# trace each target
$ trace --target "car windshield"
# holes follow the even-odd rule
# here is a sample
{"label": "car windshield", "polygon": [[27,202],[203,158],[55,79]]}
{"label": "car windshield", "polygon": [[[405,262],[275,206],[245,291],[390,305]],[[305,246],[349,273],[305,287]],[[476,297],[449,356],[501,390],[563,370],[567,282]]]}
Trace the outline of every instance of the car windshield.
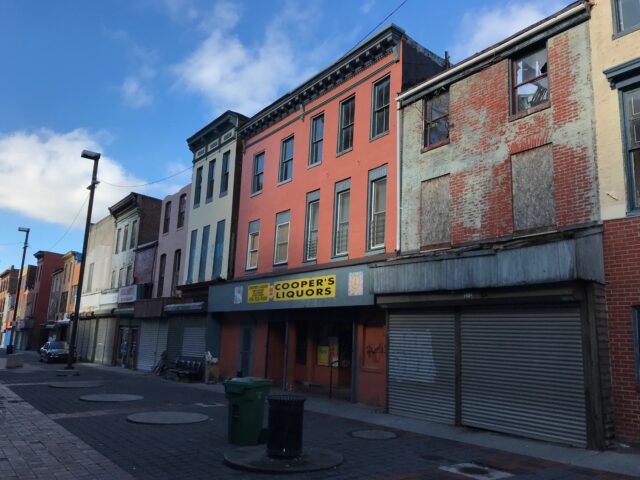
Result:
{"label": "car windshield", "polygon": [[68,344],[65,342],[61,341],[57,341],[55,342],[50,342],[49,347],[51,349],[66,349],[68,348]]}

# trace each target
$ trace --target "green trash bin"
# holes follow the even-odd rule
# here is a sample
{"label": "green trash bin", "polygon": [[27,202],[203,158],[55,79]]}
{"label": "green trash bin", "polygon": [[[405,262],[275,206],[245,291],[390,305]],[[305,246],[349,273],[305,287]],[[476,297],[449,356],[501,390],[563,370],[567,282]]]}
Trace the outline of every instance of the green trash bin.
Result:
{"label": "green trash bin", "polygon": [[224,382],[226,396],[229,402],[228,423],[228,441],[233,444],[241,446],[257,445],[263,425],[263,420],[265,404],[265,400],[270,390],[272,384],[271,380],[252,377],[236,377]]}

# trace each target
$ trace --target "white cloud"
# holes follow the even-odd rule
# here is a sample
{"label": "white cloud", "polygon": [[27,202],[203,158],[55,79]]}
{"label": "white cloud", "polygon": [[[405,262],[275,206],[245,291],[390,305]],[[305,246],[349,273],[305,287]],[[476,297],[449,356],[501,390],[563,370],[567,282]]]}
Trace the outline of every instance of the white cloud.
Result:
{"label": "white cloud", "polygon": [[375,0],[367,0],[361,5],[360,9],[364,14],[368,14],[374,6],[376,2]]}
{"label": "white cloud", "polygon": [[451,52],[454,62],[459,61],[500,41],[555,12],[562,8],[569,2],[560,0],[525,0],[523,1],[509,1],[495,7],[487,8],[477,8],[464,14],[458,34],[458,40],[454,45]]}
{"label": "white cloud", "polygon": [[121,86],[124,103],[132,108],[136,109],[148,106],[153,102],[153,96],[145,90],[138,78],[131,76],[125,79]]}
{"label": "white cloud", "polygon": [[245,44],[233,30],[241,18],[241,10],[237,4],[228,2],[216,6],[211,19],[207,22],[210,27],[208,35],[186,59],[174,67],[173,71],[177,78],[176,87],[204,96],[215,113],[231,108],[247,115],[252,115],[273,101],[287,89],[300,83],[318,68],[317,59],[308,55],[309,49],[296,49],[297,45],[306,44],[300,38],[308,34],[321,12],[311,6],[290,2],[266,24],[260,40],[254,44]]}
{"label": "white cloud", "polygon": [[[88,195],[87,187],[91,178],[93,162],[80,157],[81,151],[85,149],[103,152],[103,143],[110,141],[107,134],[93,134],[83,129],[77,129],[63,134],[44,129],[35,132],[15,132],[0,136],[0,209],[17,212],[35,219],[66,226],[71,222]],[[127,172],[124,166],[104,154],[99,161],[98,178],[108,179],[110,183],[121,185],[140,184],[145,182]],[[128,193],[127,189],[115,188],[101,182],[96,189],[93,214],[94,221],[108,214],[107,207],[115,203]],[[75,227],[83,226],[83,221],[77,221]]]}

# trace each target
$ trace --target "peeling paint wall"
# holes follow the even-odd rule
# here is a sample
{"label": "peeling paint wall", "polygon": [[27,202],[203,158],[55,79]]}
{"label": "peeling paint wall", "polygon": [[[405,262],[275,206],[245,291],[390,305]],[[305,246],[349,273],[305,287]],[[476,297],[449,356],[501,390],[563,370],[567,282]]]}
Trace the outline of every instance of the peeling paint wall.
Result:
{"label": "peeling paint wall", "polygon": [[402,110],[404,125],[403,137],[402,178],[401,247],[405,254],[422,248],[420,225],[425,216],[421,206],[421,182],[450,174],[450,215],[451,245],[457,245],[486,240],[514,237],[514,222],[512,156],[545,145],[552,150],[554,221],[552,227],[563,228],[598,220],[599,206],[596,182],[597,176],[594,149],[594,121],[588,24],[582,24],[549,38],[547,43],[549,63],[550,105],[524,116],[510,116],[509,61],[503,60],[450,86],[450,144],[422,152],[422,115],[423,103],[420,99]]}

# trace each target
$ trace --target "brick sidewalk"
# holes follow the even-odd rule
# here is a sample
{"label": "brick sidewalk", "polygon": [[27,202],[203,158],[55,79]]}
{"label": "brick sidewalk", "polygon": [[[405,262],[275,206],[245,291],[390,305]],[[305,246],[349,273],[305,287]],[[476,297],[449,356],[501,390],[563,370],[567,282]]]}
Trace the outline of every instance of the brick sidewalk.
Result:
{"label": "brick sidewalk", "polygon": [[133,477],[71,433],[23,400],[8,388],[0,384],[0,428],[2,432],[0,439],[0,477],[4,480],[41,479],[71,480],[90,479],[118,480],[133,479]]}

